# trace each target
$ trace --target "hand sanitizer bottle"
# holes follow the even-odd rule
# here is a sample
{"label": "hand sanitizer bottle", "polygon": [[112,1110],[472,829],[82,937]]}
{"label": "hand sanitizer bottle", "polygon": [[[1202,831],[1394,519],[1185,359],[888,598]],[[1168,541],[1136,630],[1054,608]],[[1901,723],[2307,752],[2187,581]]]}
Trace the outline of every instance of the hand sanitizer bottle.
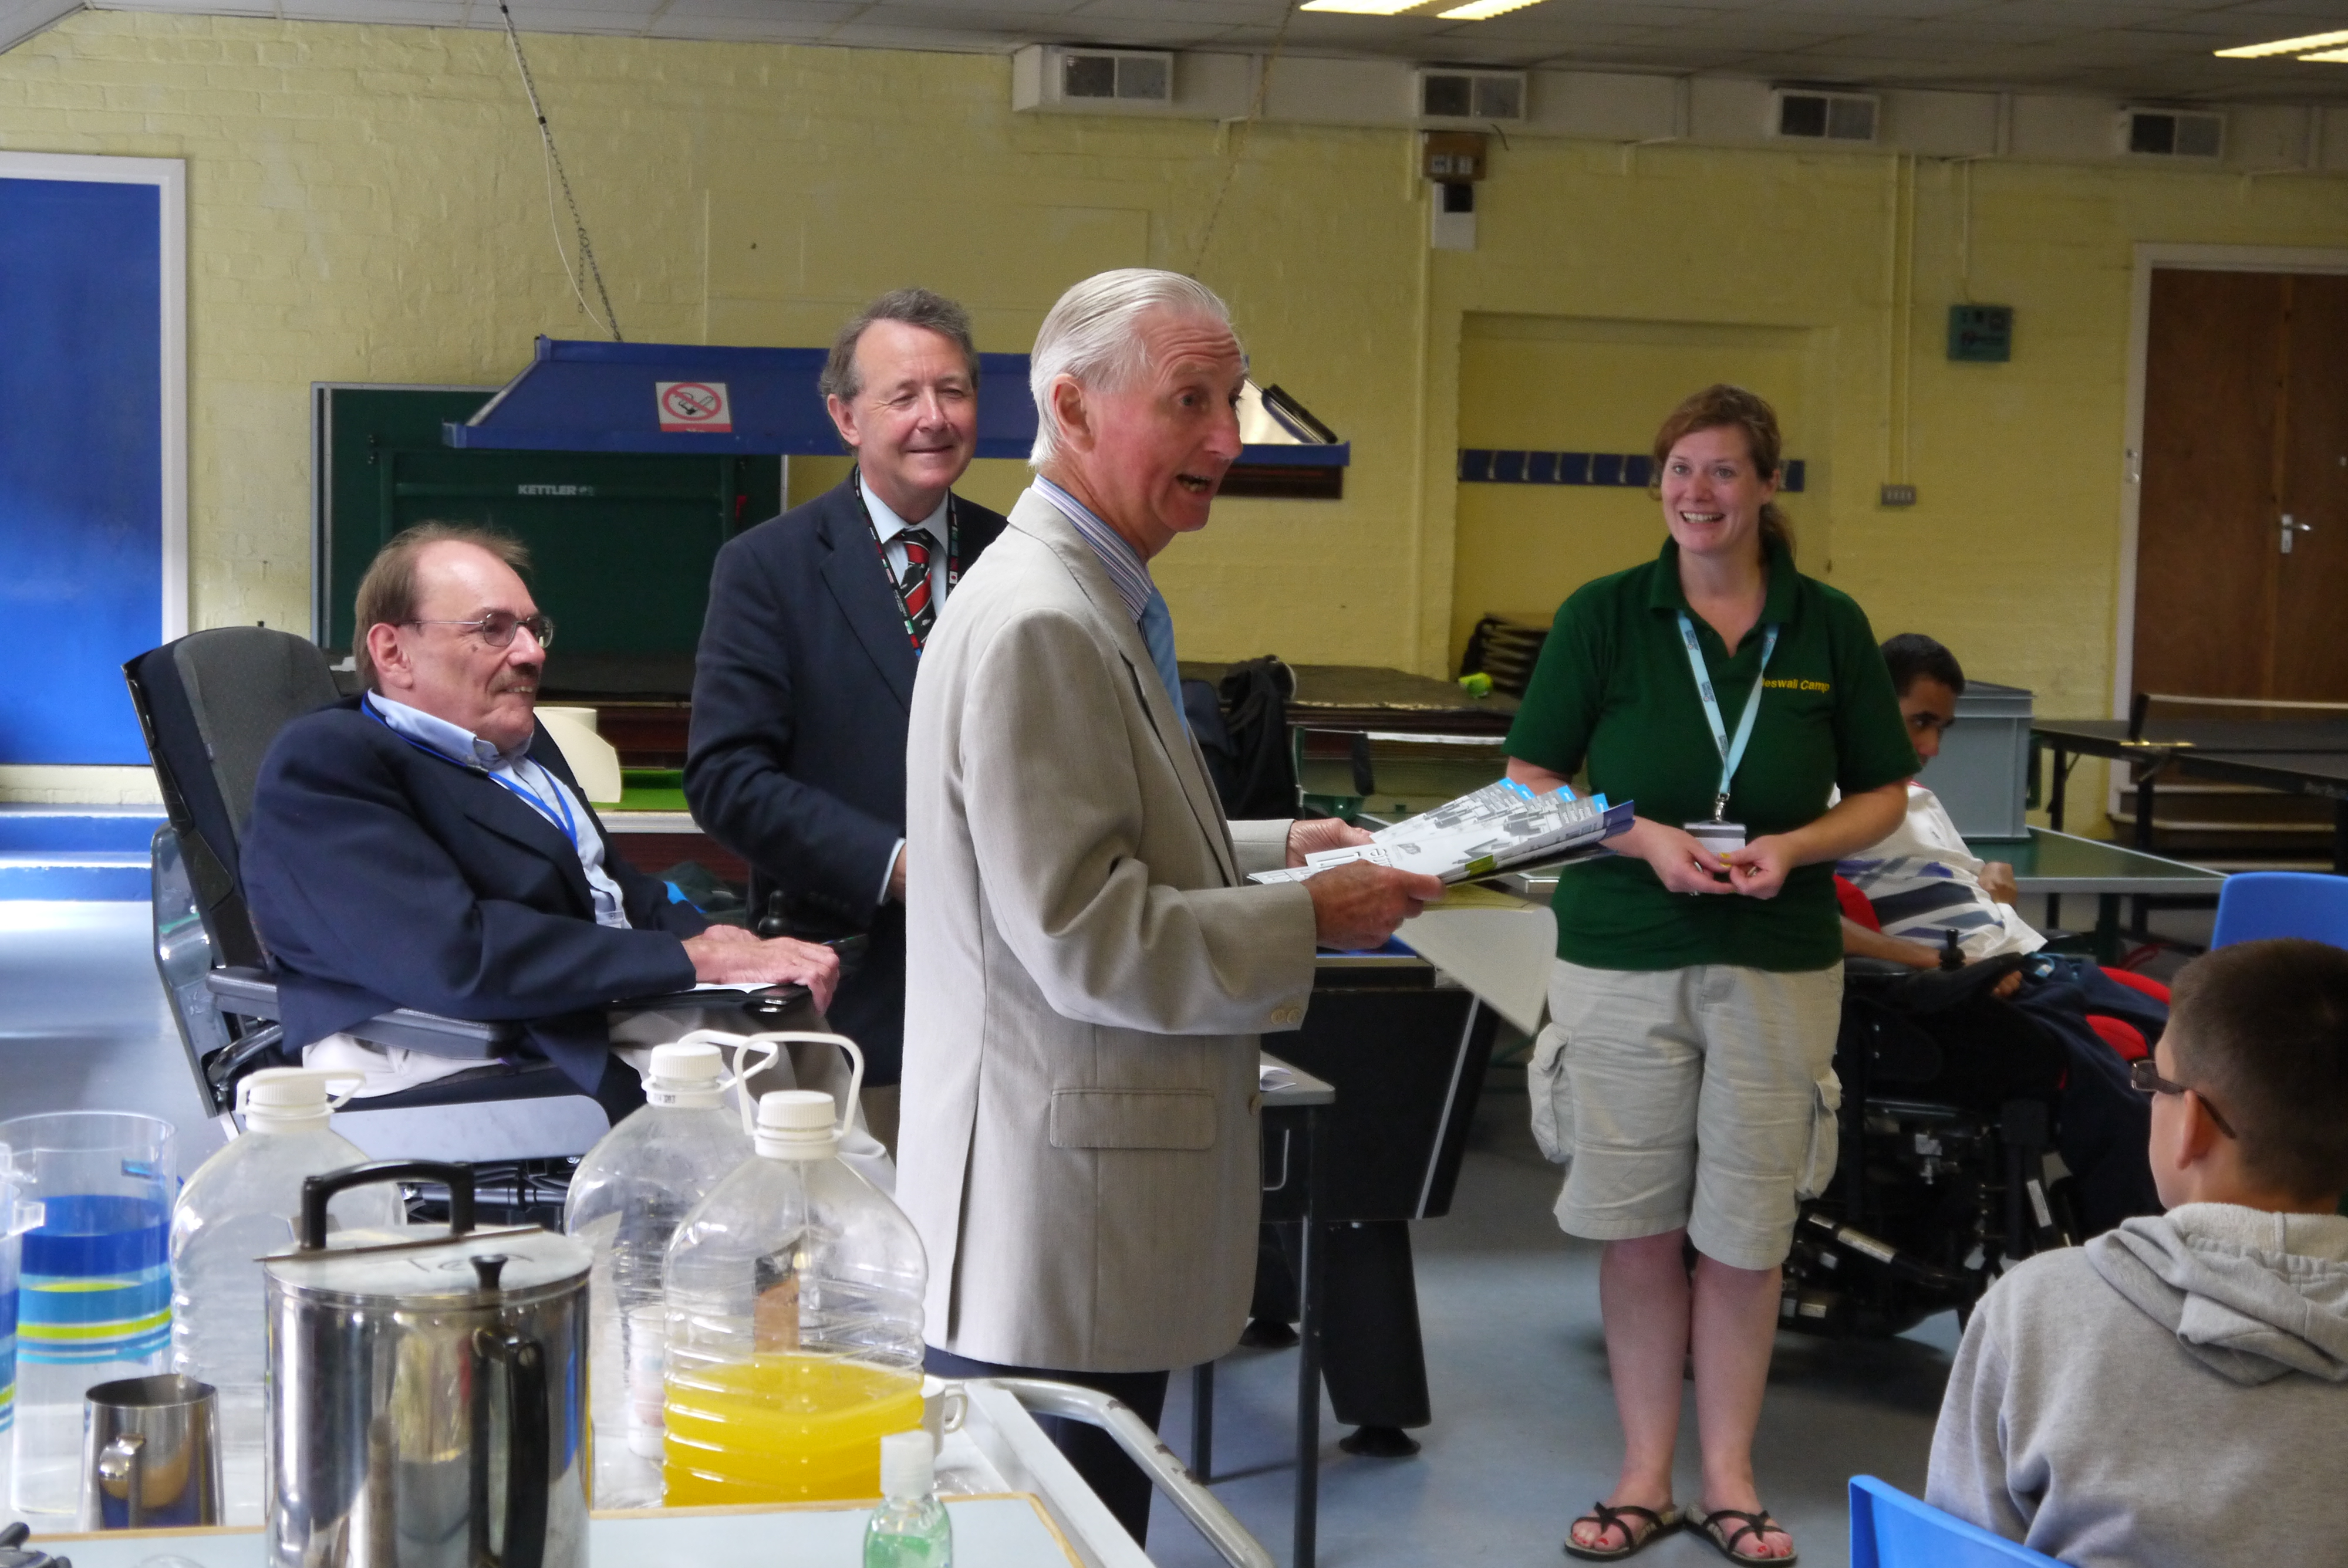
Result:
{"label": "hand sanitizer bottle", "polygon": [[884,1501],[870,1518],[862,1556],[864,1568],[951,1568],[953,1554],[952,1526],[947,1512],[933,1491],[934,1444],[927,1430],[917,1429],[880,1438],[880,1471]]}

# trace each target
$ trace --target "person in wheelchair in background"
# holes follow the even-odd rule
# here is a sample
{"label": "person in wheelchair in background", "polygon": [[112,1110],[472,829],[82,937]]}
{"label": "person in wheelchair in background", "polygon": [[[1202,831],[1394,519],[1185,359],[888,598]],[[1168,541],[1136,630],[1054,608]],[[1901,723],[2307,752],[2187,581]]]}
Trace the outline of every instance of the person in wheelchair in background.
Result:
{"label": "person in wheelchair in background", "polygon": [[[1933,791],[1911,779],[1906,817],[1890,836],[1838,864],[1847,977],[1836,1068],[1844,1083],[1842,1172],[1834,1189],[1806,1207],[1782,1307],[1784,1327],[1828,1333],[1895,1333],[1939,1309],[1965,1309],[2001,1267],[2044,1247],[2077,1241],[2159,1207],[2145,1153],[2147,1105],[2127,1085],[2128,1062],[2157,1042],[2168,1011],[2161,987],[2100,969],[2085,958],[2043,952],[2046,940],[2011,907],[2016,893],[2010,866],[1973,856]],[[1935,756],[1965,684],[1958,661],[1936,640],[1909,632],[1882,643],[1909,735],[1921,760]],[[2055,1154],[2062,1174],[2049,1184],[2043,1156]]]}

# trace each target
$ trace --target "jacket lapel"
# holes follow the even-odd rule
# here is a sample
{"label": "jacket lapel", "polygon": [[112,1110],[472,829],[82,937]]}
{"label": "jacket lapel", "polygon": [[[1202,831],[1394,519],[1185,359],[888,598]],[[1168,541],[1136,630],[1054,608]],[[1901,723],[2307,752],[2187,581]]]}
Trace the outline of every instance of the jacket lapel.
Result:
{"label": "jacket lapel", "polygon": [[1056,507],[1032,487],[1023,493],[1009,517],[1009,524],[1037,538],[1058,556],[1086,597],[1121,659],[1169,766],[1174,772],[1202,834],[1208,840],[1227,882],[1235,886],[1240,879],[1219,802],[1182,718],[1176,710],[1138,627],[1097,554]]}
{"label": "jacket lapel", "polygon": [[885,565],[860,518],[851,478],[831,492],[819,519],[819,535],[827,551],[819,571],[841,614],[898,700],[908,713],[917,664]]}
{"label": "jacket lapel", "polygon": [[[554,821],[484,774],[451,763],[444,764],[458,794],[458,804],[465,815],[479,826],[552,863],[583,911],[592,917],[595,903],[576,846]],[[529,759],[572,784],[558,749],[541,727],[533,739]]]}

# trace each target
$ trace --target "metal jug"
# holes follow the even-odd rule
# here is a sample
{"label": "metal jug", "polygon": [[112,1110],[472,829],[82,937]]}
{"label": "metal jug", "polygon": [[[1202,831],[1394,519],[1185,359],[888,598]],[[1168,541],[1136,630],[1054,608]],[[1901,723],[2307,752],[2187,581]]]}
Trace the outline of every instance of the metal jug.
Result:
{"label": "metal jug", "polygon": [[[589,1252],[537,1226],[475,1231],[471,1167],[427,1162],[377,1161],[304,1180],[297,1250],[264,1259],[267,1298],[266,1512],[269,1568],[585,1568],[590,1460],[586,1419]],[[383,1242],[379,1231],[327,1247],[326,1208],[333,1194],[358,1184],[407,1180],[445,1183],[451,1214],[447,1236]]]}

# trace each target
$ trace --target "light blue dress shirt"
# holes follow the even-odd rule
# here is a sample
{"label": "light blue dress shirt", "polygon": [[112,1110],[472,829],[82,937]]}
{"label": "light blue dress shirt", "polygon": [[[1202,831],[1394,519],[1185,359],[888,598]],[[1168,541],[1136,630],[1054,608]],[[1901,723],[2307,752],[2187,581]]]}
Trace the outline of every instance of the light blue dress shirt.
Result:
{"label": "light blue dress shirt", "polygon": [[609,927],[630,928],[622,890],[604,867],[605,845],[583,801],[550,771],[527,757],[527,745],[510,754],[457,724],[371,692],[364,702],[393,732],[462,767],[484,773],[517,794],[572,841],[592,895],[597,924]]}

